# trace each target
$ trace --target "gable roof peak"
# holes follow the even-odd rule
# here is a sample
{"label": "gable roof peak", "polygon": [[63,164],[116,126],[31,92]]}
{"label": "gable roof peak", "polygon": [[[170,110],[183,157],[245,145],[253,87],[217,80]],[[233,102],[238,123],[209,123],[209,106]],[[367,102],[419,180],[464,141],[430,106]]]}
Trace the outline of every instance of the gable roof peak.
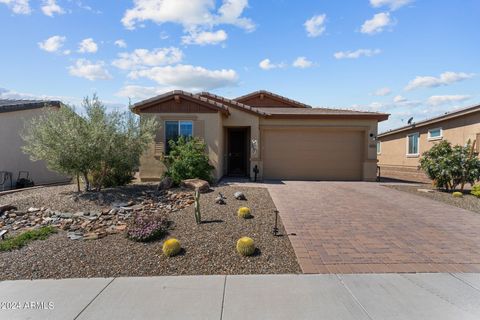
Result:
{"label": "gable roof peak", "polygon": [[309,105],[286,97],[269,91],[265,90],[262,89],[236,98],[234,100],[241,102],[242,101],[253,97],[258,96],[266,95],[273,99],[282,101],[282,102],[290,104],[294,107],[301,108],[311,108],[313,107]]}

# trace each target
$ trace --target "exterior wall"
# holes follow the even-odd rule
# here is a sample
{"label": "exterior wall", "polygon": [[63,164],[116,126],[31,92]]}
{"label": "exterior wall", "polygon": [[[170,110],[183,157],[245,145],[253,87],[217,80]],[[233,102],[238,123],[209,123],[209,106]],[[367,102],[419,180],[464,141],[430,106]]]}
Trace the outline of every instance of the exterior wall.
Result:
{"label": "exterior wall", "polygon": [[12,173],[13,185],[14,185],[19,171],[29,171],[31,180],[37,185],[66,182],[72,180],[69,177],[52,171],[47,168],[45,162],[41,161],[31,161],[28,155],[23,153],[21,149],[24,144],[24,142],[20,135],[25,126],[25,122],[30,120],[34,117],[40,116],[44,111],[44,109],[33,109],[20,111],[0,113],[0,171],[7,171]]}
{"label": "exterior wall", "polygon": [[[330,128],[335,130],[338,129],[359,130],[364,133],[364,149],[365,151],[363,157],[363,180],[368,181],[375,181],[377,166],[376,144],[372,137],[377,136],[377,126],[378,124],[376,120],[325,120],[313,119],[311,120],[301,119],[296,120],[292,119],[268,119],[260,118],[260,129],[261,135],[264,130],[276,127],[289,128],[295,127],[302,128]],[[261,155],[258,163],[263,166]],[[258,145],[260,150],[264,149],[262,145]],[[259,168],[263,173],[263,167]]]}
{"label": "exterior wall", "polygon": [[164,146],[166,142],[164,137],[165,121],[170,120],[189,120],[193,121],[193,129],[194,135],[203,139],[207,145],[210,162],[215,167],[214,174],[216,179],[220,179],[223,174],[223,158],[222,160],[223,147],[222,115],[219,113],[197,113],[193,114],[183,113],[166,113],[162,114],[150,113],[142,113],[140,117],[155,117],[159,125],[156,136],[155,141],[142,156],[140,160],[140,167],[139,174],[142,181],[159,181],[165,171],[165,167],[162,161],[164,154]]}
{"label": "exterior wall", "polygon": [[[379,164],[382,169],[382,176],[415,181],[428,181],[425,175],[417,170],[419,163],[420,155],[431,148],[435,144],[442,140],[446,140],[450,142],[454,145],[464,145],[469,139],[473,142],[476,138],[476,134],[480,132],[480,112],[471,114],[452,119],[443,121],[425,126],[414,128],[387,136],[379,138],[381,146],[381,152],[378,154]],[[419,156],[407,156],[407,134],[419,133]],[[443,137],[439,140],[428,140],[428,130],[442,127]]]}

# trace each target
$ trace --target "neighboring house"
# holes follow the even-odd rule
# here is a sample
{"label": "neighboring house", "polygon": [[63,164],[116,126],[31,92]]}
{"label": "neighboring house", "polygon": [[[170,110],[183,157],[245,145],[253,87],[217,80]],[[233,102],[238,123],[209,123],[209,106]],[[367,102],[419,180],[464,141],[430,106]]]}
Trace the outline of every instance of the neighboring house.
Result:
{"label": "neighboring house", "polygon": [[324,108],[313,108],[305,104],[265,91],[258,91],[232,100],[209,93],[193,94],[182,91],[174,91],[137,103],[132,107],[132,111],[144,117],[155,116],[160,124],[153,146],[142,157],[139,175],[142,181],[160,180],[165,170],[162,160],[168,151],[167,142],[181,135],[201,137],[206,143],[211,164],[215,167],[214,175],[217,180],[225,176],[249,177],[253,179],[258,171],[258,179],[342,180],[359,180],[372,181],[376,179],[377,158],[375,140],[378,122],[388,119],[388,114]]}
{"label": "neighboring house", "polygon": [[429,182],[429,180],[423,172],[418,170],[420,156],[424,152],[428,150],[436,143],[443,140],[447,140],[454,145],[464,145],[470,140],[473,144],[473,140],[477,140],[476,150],[479,151],[480,135],[480,105],[478,105],[446,113],[440,116],[395,129],[378,135],[377,151],[382,177],[413,181]]}
{"label": "neighboring house", "polygon": [[48,170],[44,161],[31,161],[28,155],[23,153],[21,148],[24,144],[21,134],[25,127],[25,122],[35,117],[39,116],[48,108],[58,109],[62,104],[58,101],[15,100],[4,100],[0,99],[0,191],[10,189],[10,180],[2,185],[5,175],[5,171],[11,173],[13,186],[15,187],[16,180],[20,171],[27,171],[31,180],[37,185],[63,182],[71,180],[68,177]]}

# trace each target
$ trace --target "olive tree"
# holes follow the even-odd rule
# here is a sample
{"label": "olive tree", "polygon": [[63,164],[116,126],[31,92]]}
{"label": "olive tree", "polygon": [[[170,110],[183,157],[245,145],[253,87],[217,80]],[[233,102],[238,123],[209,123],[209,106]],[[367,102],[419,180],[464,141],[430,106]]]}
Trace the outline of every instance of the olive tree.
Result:
{"label": "olive tree", "polygon": [[146,119],[142,121],[137,117],[129,112],[108,111],[95,94],[91,99],[85,98],[82,105],[85,110],[85,114],[77,114],[72,106],[63,106],[57,111],[51,110],[27,123],[25,130],[22,136],[25,141],[24,152],[28,153],[32,160],[44,160],[50,169],[66,174],[83,177],[86,192],[93,188],[98,191],[103,187],[122,185],[131,181],[134,171],[138,167],[140,156],[152,141],[156,126],[155,119]]}

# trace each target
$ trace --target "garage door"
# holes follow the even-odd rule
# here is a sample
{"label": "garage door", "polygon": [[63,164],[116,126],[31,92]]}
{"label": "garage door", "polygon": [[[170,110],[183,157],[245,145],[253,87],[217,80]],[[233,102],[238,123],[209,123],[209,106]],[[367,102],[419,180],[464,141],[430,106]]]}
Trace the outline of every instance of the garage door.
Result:
{"label": "garage door", "polygon": [[309,180],[362,180],[363,164],[364,135],[363,131],[357,131],[314,129],[271,129],[262,131],[263,149],[263,167],[265,179],[286,179]]}

